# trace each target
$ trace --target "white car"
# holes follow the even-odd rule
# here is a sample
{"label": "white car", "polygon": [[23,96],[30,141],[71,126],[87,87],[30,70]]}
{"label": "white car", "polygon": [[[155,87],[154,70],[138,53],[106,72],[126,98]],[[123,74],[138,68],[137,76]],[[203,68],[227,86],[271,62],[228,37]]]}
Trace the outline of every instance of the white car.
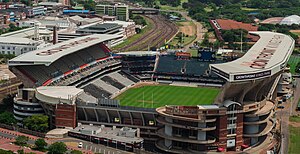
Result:
{"label": "white car", "polygon": [[84,143],[80,142],[79,141],[78,148],[83,148],[83,144]]}

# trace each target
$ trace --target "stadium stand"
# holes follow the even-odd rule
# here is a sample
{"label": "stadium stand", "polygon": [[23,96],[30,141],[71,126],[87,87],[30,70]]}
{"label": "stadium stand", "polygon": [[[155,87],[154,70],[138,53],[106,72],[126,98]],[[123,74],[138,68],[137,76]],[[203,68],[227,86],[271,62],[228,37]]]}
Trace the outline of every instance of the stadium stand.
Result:
{"label": "stadium stand", "polygon": [[121,89],[125,88],[125,86],[119,82],[112,78],[108,76],[105,76],[100,79],[108,83],[121,90]]}
{"label": "stadium stand", "polygon": [[108,92],[99,87],[98,87],[93,84],[90,84],[88,85],[83,88],[84,90],[84,91],[97,98],[110,98],[108,97],[112,94]]}
{"label": "stadium stand", "polygon": [[119,74],[121,74],[123,76],[136,83],[140,81],[140,80],[129,74],[122,71],[120,71]]}
{"label": "stadium stand", "polygon": [[177,57],[173,55],[161,55],[159,58],[158,63],[156,69],[154,73],[153,79],[156,80],[161,83],[168,84],[173,83],[169,81],[197,82],[199,86],[201,84],[199,83],[204,83],[217,84],[217,85],[226,83],[224,81],[224,80],[217,76],[213,74],[209,74],[209,64],[220,63],[222,63],[222,61],[198,61],[200,60],[194,58],[186,59],[177,59]]}
{"label": "stadium stand", "polygon": [[[112,60],[112,59],[107,57],[109,57],[109,52],[105,52],[103,51],[107,49],[98,48],[100,47],[96,45],[95,46],[70,54],[59,59],[53,63],[48,66],[42,65],[20,66],[16,67],[17,69],[26,74],[31,76],[32,80],[36,82],[37,85],[48,85],[44,83],[49,80],[53,78],[57,78],[61,76],[66,75],[57,82],[56,82],[51,85],[65,85],[73,82],[67,81],[63,82],[62,83],[63,79],[67,79],[71,76],[73,78],[69,80],[71,80],[77,77],[82,76],[82,74],[73,74],[69,76],[66,76],[68,75],[75,70],[80,71],[77,69],[82,68],[80,69],[86,68],[80,72],[87,71],[90,73],[91,70],[96,70],[94,69],[90,69],[93,67],[100,66],[95,63],[95,60],[100,59],[108,59],[106,60],[102,61],[100,67],[106,67],[105,63],[109,64],[116,61]],[[93,62],[89,63],[88,62],[92,60],[92,61]]]}
{"label": "stadium stand", "polygon": [[177,60],[175,56],[167,55],[169,56],[161,56],[159,60],[158,66],[156,72],[160,73],[178,74],[182,74],[200,76],[205,75],[209,67],[209,64],[213,63],[217,63],[215,62],[203,62],[196,60],[198,59],[181,60]]}
{"label": "stadium stand", "polygon": [[97,86],[98,87],[103,87],[103,89],[111,93],[112,94],[113,94],[119,91],[119,89],[115,87],[109,83],[108,83],[104,81],[99,78],[100,79],[97,79],[93,82],[91,83]]}
{"label": "stadium stand", "polygon": [[[118,53],[114,55],[116,56],[119,56],[122,61],[122,70],[135,76],[140,79],[143,79],[139,77],[146,75],[150,76],[154,73],[153,72],[156,61],[156,55],[158,54],[157,52],[149,51],[142,51],[144,52],[136,51],[133,51],[131,52]],[[147,77],[147,79],[151,79],[149,78]]]}
{"label": "stadium stand", "polygon": [[108,76],[122,83],[127,87],[134,84],[136,82],[134,82],[123,76],[118,72],[114,72],[108,75]]}
{"label": "stadium stand", "polygon": [[46,86],[51,85],[53,86],[58,85],[70,85],[77,82],[76,80],[80,80],[84,78],[89,76],[94,73],[98,73],[98,70],[110,69],[111,66],[121,64],[119,60],[114,60],[109,49],[108,49],[104,43],[119,36],[115,36],[99,35],[96,34],[94,35],[85,36],[73,39],[63,42],[41,49],[36,50],[22,55],[15,58],[9,61],[9,66],[11,70],[26,81],[25,86],[30,87]]}

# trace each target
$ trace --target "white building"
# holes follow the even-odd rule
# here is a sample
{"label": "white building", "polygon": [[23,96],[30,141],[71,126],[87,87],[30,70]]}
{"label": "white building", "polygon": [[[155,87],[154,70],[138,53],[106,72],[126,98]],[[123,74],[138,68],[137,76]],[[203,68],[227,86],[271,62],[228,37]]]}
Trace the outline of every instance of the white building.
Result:
{"label": "white building", "polygon": [[12,54],[17,56],[27,52],[32,51],[38,49],[42,47],[45,47],[45,43],[42,41],[37,41],[27,38],[8,37],[7,37],[0,37],[0,46],[1,54]]}

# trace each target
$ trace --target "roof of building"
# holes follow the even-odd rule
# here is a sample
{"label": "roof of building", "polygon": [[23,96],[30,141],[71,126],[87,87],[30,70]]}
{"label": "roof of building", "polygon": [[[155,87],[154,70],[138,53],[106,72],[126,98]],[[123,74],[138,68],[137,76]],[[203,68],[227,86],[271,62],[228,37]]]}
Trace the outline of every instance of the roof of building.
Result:
{"label": "roof of building", "polygon": [[300,23],[300,16],[296,15],[293,15],[286,17],[282,19],[282,21],[278,24],[285,25],[290,25],[295,24],[299,25]]}
{"label": "roof of building", "polygon": [[198,105],[198,108],[201,109],[218,109],[221,108],[217,105]]}
{"label": "roof of building", "polygon": [[[125,143],[138,143],[143,142],[143,138],[141,138],[133,136],[129,136],[129,137],[122,135],[121,131],[122,132],[130,132],[135,133],[136,131],[136,129],[128,128],[129,127],[118,128],[114,128],[102,126],[85,125],[81,125],[70,131],[73,132],[88,135],[94,136],[120,142]],[[95,133],[91,134],[93,133],[91,132],[97,132]]]}
{"label": "roof of building", "polygon": [[266,19],[259,23],[264,24],[279,24],[283,19],[283,17],[274,17]]}
{"label": "roof of building", "polygon": [[258,27],[256,26],[251,25],[251,24],[239,22],[234,20],[226,19],[216,19],[217,22],[221,28],[221,29],[225,30],[238,29],[244,29],[248,31],[257,31],[258,29]]}
{"label": "roof of building", "polygon": [[51,63],[64,56],[87,48],[94,45],[111,40],[122,37],[123,36],[117,35],[95,34],[92,35],[84,36],[72,39],[50,46],[40,49],[29,52],[28,52],[10,60],[9,63],[10,66],[15,65],[26,65],[26,63],[31,65],[38,64],[50,65]]}
{"label": "roof of building", "polygon": [[229,81],[247,80],[251,80],[270,76],[277,73],[284,68],[293,50],[295,42],[290,36],[278,33],[270,32],[265,32],[262,31],[258,32],[251,32],[252,34],[259,35],[260,38],[251,48],[244,56],[234,61],[218,64],[210,64],[211,70],[215,73]]}
{"label": "roof of building", "polygon": [[129,25],[133,25],[136,23],[132,22],[123,21],[117,20],[113,20],[115,21],[105,21],[105,23],[114,23],[120,25],[122,25],[124,27],[128,27]]}
{"label": "roof of building", "polygon": [[[24,38],[33,36],[35,32],[34,27],[30,27],[32,28],[28,28],[12,32],[7,33],[0,35],[2,37],[11,37]],[[39,29],[39,33],[40,35],[43,34],[52,34],[52,32],[46,29]]]}
{"label": "roof of building", "polygon": [[121,55],[136,56],[153,56],[159,54],[159,52],[153,51],[131,51],[127,52],[124,52],[116,53],[116,55]]}
{"label": "roof of building", "polygon": [[78,95],[84,92],[84,90],[82,89],[77,88],[74,86],[42,86],[37,88],[36,89],[37,93],[36,94],[37,99],[46,103],[58,104],[59,103],[68,103],[74,102],[74,101]]}
{"label": "roof of building", "polygon": [[62,4],[63,3],[51,2],[42,2],[38,3],[38,5],[49,6],[61,6]]}
{"label": "roof of building", "polygon": [[0,37],[0,43],[11,44],[32,44],[37,43],[39,42],[28,38],[11,37]]}
{"label": "roof of building", "polygon": [[63,10],[63,13],[88,13],[91,11],[89,10]]}
{"label": "roof of building", "polygon": [[83,22],[92,23],[104,21],[100,18],[96,18],[98,17],[92,18],[83,18],[77,15],[75,16],[69,17],[70,19],[78,22]]}

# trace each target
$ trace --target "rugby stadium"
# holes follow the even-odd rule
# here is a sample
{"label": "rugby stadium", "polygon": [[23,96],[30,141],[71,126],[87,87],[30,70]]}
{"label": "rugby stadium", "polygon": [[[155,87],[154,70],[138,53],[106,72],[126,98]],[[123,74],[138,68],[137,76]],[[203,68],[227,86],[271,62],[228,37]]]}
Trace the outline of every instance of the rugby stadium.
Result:
{"label": "rugby stadium", "polygon": [[[199,54],[199,58],[192,58],[188,53],[164,53],[148,51],[144,52],[139,51],[120,53],[112,53],[108,47],[109,41],[114,38],[98,34],[81,37],[63,42],[41,49],[23,54],[9,61],[9,67],[23,82],[24,86],[15,97],[14,115],[22,126],[22,119],[33,114],[40,114],[42,108],[44,113],[49,116],[52,128],[75,128],[79,123],[84,124],[102,125],[114,127],[128,127],[140,129],[140,136],[144,139],[144,143],[125,143],[125,149],[131,151],[138,149],[150,149],[162,153],[186,153],[240,151],[246,151],[261,144],[267,140],[274,138],[273,130],[276,125],[275,112],[277,90],[276,89],[281,76],[285,71],[288,60],[294,48],[295,41],[287,35],[271,32],[252,32],[261,38],[240,58],[230,62],[214,58],[214,52],[209,51]],[[98,143],[100,139],[77,135],[76,137]],[[117,144],[120,149],[124,144],[118,142],[108,141]],[[202,57],[206,55],[213,58]]]}

